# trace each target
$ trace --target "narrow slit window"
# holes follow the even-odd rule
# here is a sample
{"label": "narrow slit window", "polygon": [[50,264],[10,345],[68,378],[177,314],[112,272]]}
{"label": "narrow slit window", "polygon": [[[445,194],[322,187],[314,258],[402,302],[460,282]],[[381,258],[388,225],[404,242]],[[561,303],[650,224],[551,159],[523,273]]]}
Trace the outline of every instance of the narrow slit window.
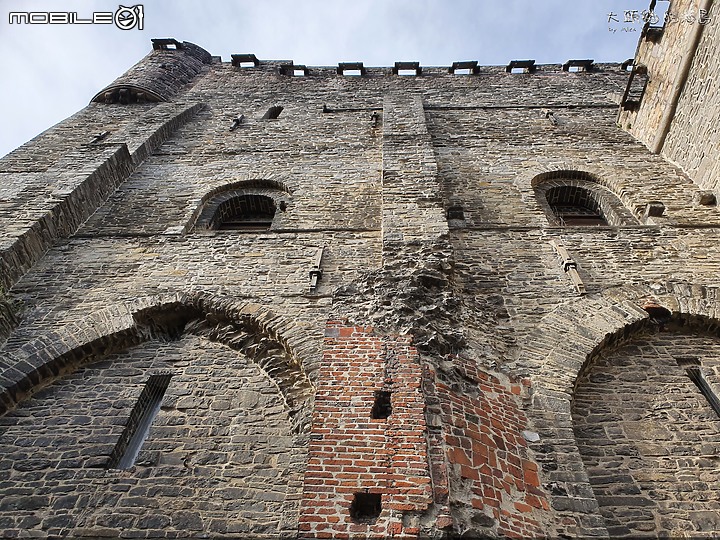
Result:
{"label": "narrow slit window", "polygon": [[282,111],[283,111],[283,107],[281,106],[273,106],[268,109],[264,115],[263,114],[262,120],[266,120],[277,119]]}
{"label": "narrow slit window", "polygon": [[126,426],[109,458],[107,469],[126,469],[133,466],[144,442],[148,436],[151,425],[158,413],[164,396],[172,376],[171,374],[152,375],[148,380],[135,405],[132,410]]}

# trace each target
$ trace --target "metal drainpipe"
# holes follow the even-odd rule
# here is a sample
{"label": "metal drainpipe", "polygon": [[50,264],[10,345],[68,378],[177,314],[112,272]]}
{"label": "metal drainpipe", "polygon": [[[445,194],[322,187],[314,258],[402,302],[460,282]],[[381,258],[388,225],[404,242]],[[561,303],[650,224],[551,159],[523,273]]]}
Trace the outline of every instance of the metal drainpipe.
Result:
{"label": "metal drainpipe", "polygon": [[[672,92],[669,104],[664,113],[660,123],[659,130],[651,150],[654,153],[660,153],[665,143],[671,124],[676,112],[680,96],[683,90],[687,80],[691,66],[697,50],[704,25],[698,23],[694,29],[687,52],[683,59],[679,69],[678,75],[673,86]],[[701,0],[698,10],[704,10],[709,13],[713,0]]]}

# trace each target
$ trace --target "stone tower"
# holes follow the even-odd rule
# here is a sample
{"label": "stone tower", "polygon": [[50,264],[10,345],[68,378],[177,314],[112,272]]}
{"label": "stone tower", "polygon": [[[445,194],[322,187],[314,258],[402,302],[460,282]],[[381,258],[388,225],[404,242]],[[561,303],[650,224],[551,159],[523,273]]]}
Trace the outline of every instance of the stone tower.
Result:
{"label": "stone tower", "polygon": [[554,66],[519,60],[497,68],[462,61],[440,68],[399,61],[392,69],[353,63],[314,68],[237,53],[226,63],[192,43],[155,38],[152,53],[94,97],[87,107],[0,160],[0,537],[97,538],[206,538],[707,537],[720,533],[720,314],[720,222],[717,205],[719,9],[710,1],[673,0],[665,27],[646,26],[633,64],[598,64],[580,59]]}

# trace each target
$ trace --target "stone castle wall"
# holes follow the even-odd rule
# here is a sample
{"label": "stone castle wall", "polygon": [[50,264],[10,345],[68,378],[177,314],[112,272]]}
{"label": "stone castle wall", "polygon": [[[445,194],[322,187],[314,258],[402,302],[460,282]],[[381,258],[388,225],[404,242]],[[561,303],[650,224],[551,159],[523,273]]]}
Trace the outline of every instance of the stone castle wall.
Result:
{"label": "stone castle wall", "polygon": [[[617,100],[629,77],[619,64],[602,64],[578,74],[552,64],[524,74],[507,73],[503,67],[482,67],[477,74],[452,74],[445,68],[424,68],[420,76],[395,75],[390,68],[368,68],[363,76],[340,75],[335,68],[310,68],[304,76],[289,75],[282,61],[243,67],[217,61],[203,64],[157,103],[95,102],[0,161],[1,258],[3,282],[0,370],[0,536],[231,538],[249,534],[268,537],[577,536],[660,533],[706,536],[718,521],[711,453],[720,423],[710,404],[683,372],[664,376],[676,357],[713,349],[717,334],[718,209],[703,199],[705,187],[617,127]],[[149,376],[173,375],[135,466],[119,471],[108,463]],[[230,191],[271,196],[279,208],[268,230],[213,230],[204,220],[216,195]],[[612,226],[563,226],[544,197],[551,187],[588,188],[617,214]],[[666,453],[644,453],[650,433],[678,410],[684,424],[664,440]],[[162,57],[187,54],[182,49],[154,51],[120,82],[151,74]],[[374,418],[378,398],[390,400],[390,414]],[[664,320],[643,309],[653,303],[668,309]],[[262,118],[275,105],[283,108],[276,119]],[[702,364],[713,387],[714,362]],[[689,478],[684,484],[668,481],[674,473]],[[634,416],[635,400],[643,399],[643,413]],[[563,247],[571,261],[558,260]]]}

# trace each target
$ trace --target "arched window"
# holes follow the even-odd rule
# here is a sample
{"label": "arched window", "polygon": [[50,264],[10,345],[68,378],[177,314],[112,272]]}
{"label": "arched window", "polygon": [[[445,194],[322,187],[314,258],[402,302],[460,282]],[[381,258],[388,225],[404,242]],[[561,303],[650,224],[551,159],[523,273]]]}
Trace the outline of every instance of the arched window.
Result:
{"label": "arched window", "polygon": [[261,231],[271,229],[281,219],[280,215],[287,209],[290,198],[290,193],[284,185],[278,182],[270,180],[250,180],[220,186],[204,196],[191,221],[195,232],[225,230],[248,231]]}
{"label": "arched window", "polygon": [[209,224],[209,229],[230,230],[244,229],[249,230],[264,230],[270,228],[276,212],[276,204],[272,198],[264,195],[247,194],[236,196],[226,200],[219,205]]}
{"label": "arched window", "polygon": [[607,226],[608,222],[605,218],[599,203],[589,190],[576,186],[558,186],[550,189],[546,193],[547,201],[558,223],[565,226],[589,226],[596,225]]}
{"label": "arched window", "polygon": [[550,224],[562,226],[614,226],[630,225],[638,223],[631,212],[624,206],[618,197],[595,176],[587,172],[574,170],[558,170],[541,174],[535,177],[532,182],[538,204],[544,210]]}

